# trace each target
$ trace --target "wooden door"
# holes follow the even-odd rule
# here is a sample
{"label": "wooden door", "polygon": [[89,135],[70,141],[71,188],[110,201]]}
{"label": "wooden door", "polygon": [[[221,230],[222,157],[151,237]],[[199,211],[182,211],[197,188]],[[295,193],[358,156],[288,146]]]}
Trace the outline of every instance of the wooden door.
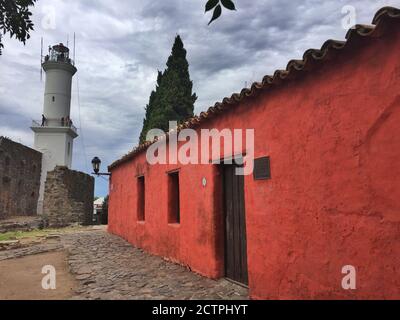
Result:
{"label": "wooden door", "polygon": [[244,181],[244,176],[240,175],[236,175],[236,165],[223,165],[224,177],[224,193],[225,215],[225,272],[227,278],[243,284],[248,285],[247,247],[245,214]]}

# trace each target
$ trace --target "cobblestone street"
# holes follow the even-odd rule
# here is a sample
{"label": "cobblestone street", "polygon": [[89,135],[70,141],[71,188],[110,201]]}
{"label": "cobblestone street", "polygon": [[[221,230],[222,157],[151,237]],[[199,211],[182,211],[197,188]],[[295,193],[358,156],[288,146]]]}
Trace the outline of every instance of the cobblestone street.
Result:
{"label": "cobblestone street", "polygon": [[[119,237],[109,234],[104,229],[93,227],[66,232],[62,231],[40,238],[36,238],[27,242],[11,241],[6,243],[10,247],[0,250],[0,270],[4,271],[0,276],[0,298],[5,299],[24,299],[28,296],[22,292],[28,291],[33,299],[66,299],[81,300],[94,299],[107,300],[122,299],[127,300],[146,299],[214,299],[239,300],[248,299],[248,290],[223,279],[216,281],[200,276],[181,266],[167,261],[159,257],[150,255],[142,250],[135,248]],[[40,284],[42,277],[41,268],[45,265],[52,265],[57,266],[57,290],[51,293],[41,289]]]}
{"label": "cobblestone street", "polygon": [[109,234],[103,231],[92,231],[88,232],[65,235],[61,239],[68,252],[68,261],[70,269],[80,284],[73,299],[213,299],[226,299],[230,300],[247,299],[247,290],[224,279],[216,281],[199,276],[183,267],[166,261],[161,258],[147,254],[141,250],[134,248],[128,243],[118,237]]}

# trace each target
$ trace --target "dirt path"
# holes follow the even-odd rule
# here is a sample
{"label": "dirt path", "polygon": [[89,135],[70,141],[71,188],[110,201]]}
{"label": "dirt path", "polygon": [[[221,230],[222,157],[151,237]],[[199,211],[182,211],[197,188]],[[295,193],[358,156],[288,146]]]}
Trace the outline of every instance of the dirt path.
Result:
{"label": "dirt path", "polygon": [[[74,277],[68,272],[67,257],[65,251],[53,252],[27,256],[25,257],[0,261],[0,300],[62,300],[71,298],[78,284]],[[42,268],[47,265],[51,265],[55,267],[56,273],[56,290],[44,290],[42,287],[42,280],[45,275],[41,273]]]}

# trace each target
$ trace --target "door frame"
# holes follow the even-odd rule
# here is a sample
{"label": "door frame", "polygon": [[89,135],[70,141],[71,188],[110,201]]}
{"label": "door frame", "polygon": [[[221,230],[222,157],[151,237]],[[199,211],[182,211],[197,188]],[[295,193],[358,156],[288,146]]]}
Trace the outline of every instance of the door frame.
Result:
{"label": "door frame", "polygon": [[236,170],[234,168],[243,166],[235,163],[234,159],[240,158],[237,156],[228,159],[222,160],[219,166],[218,165],[221,178],[221,198],[222,224],[221,228],[223,236],[222,238],[223,254],[223,277],[228,280],[232,282],[242,286],[248,288],[248,252],[247,229],[246,209],[245,192],[245,180],[243,176],[243,204],[242,202],[243,210],[243,220],[242,224],[244,229],[243,231],[245,236],[244,243],[244,253],[242,248],[239,260],[241,263],[241,259],[245,259],[245,271],[244,282],[238,282],[237,280],[228,278],[227,275],[228,252],[227,241],[227,211],[226,186],[226,173],[225,168],[228,166],[233,166],[232,170]]}

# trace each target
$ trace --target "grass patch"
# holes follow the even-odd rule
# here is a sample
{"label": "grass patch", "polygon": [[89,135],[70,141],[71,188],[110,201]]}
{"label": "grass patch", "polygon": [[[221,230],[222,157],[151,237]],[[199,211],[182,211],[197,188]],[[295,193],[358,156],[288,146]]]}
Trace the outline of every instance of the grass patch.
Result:
{"label": "grass patch", "polygon": [[44,237],[50,234],[54,234],[55,233],[59,234],[62,233],[66,233],[80,230],[83,227],[78,227],[74,226],[76,227],[69,227],[61,229],[37,229],[30,231],[13,231],[5,233],[0,233],[0,241],[19,240],[29,238],[35,238]]}

